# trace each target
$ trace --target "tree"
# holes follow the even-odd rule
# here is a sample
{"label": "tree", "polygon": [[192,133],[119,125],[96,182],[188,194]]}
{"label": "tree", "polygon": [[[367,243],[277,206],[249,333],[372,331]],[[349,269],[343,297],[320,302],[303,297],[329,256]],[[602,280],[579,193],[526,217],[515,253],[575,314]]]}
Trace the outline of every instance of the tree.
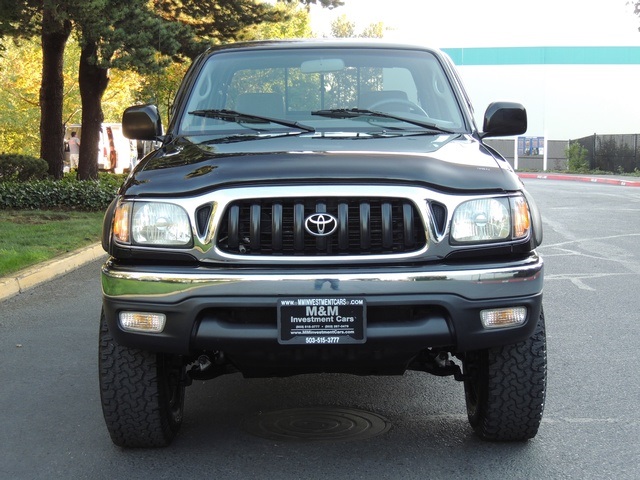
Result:
{"label": "tree", "polygon": [[372,23],[367,27],[364,30],[359,36],[363,38],[384,38],[384,32],[385,28],[383,22],[378,22],[376,23]]}
{"label": "tree", "polygon": [[[0,151],[27,155],[36,157],[40,156],[40,110],[39,93],[41,86],[42,48],[39,39],[6,42],[4,52],[0,57]],[[105,122],[119,122],[124,108],[140,100],[140,89],[147,79],[133,71],[112,69],[110,73],[109,85],[103,97],[102,106],[104,112]],[[71,37],[65,49],[65,60],[63,69],[64,91],[62,122],[64,126],[81,123],[81,103],[78,84],[78,70],[80,54],[80,45]],[[167,75],[163,74],[152,77],[164,79]]]}
{"label": "tree", "polygon": [[49,174],[57,178],[62,177],[63,151],[62,103],[64,92],[62,72],[64,47],[71,31],[71,24],[65,10],[65,6],[53,0],[0,0],[0,35],[18,38],[29,38],[39,33],[43,51],[42,64],[42,82],[39,97],[41,114],[40,119],[40,132],[41,138],[40,155],[49,164]]}
{"label": "tree", "polygon": [[135,94],[135,101],[139,103],[148,104],[155,104],[165,116],[163,120],[164,124],[168,123],[173,100],[182,79],[187,71],[189,65],[186,61],[173,62],[162,71],[146,75],[141,75],[138,83],[140,87]]}
{"label": "tree", "polygon": [[[61,106],[64,96],[64,81],[62,70],[65,47],[73,28],[81,48],[79,71],[79,81],[82,106],[83,140],[80,153],[79,179],[97,178],[97,166],[94,160],[97,154],[99,129],[104,117],[101,102],[109,81],[110,68],[132,69],[142,72],[158,71],[168,63],[169,58],[176,60],[195,57],[205,46],[225,41],[234,41],[247,27],[264,21],[273,22],[283,19],[282,13],[269,5],[245,0],[0,0],[0,40],[7,36],[26,37],[39,33],[41,37],[43,54],[42,84],[40,92],[41,122],[41,155],[49,164],[49,173],[56,178],[62,177],[64,131]],[[330,8],[342,5],[341,0],[297,0],[304,5],[319,3]],[[297,3],[296,0],[283,0],[287,3]]]}
{"label": "tree", "polygon": [[567,159],[567,164],[569,172],[586,172],[589,168],[589,163],[587,158],[588,150],[582,146],[579,142],[575,141],[570,143],[569,145],[565,150],[565,155]]}
{"label": "tree", "polygon": [[60,2],[52,0],[0,0],[0,14],[2,21],[0,32],[3,36],[11,36],[15,38],[29,38],[39,34],[42,46],[42,69],[41,86],[39,94],[40,116],[40,156],[47,161],[49,168],[48,173],[55,178],[61,178],[64,154],[63,147],[64,130],[62,122],[62,104],[64,96],[63,61],[65,46],[71,32],[72,25],[67,12],[68,2]]}
{"label": "tree", "polygon": [[[259,40],[281,38],[304,38],[312,35],[308,10],[299,2],[279,0],[274,6],[282,20],[275,22],[263,22],[246,27],[238,33],[238,38],[244,40]],[[140,103],[153,103],[159,106],[161,111],[166,115],[170,110],[175,93],[188,67],[188,62],[174,57],[175,61],[160,73],[147,75],[140,80],[141,87],[136,98]]]}
{"label": "tree", "polygon": [[273,22],[283,20],[284,16],[269,4],[265,3],[258,3],[251,0],[217,0],[213,1],[193,0],[155,0],[155,9],[159,16],[168,22],[177,22],[184,27],[190,34],[179,36],[180,46],[178,54],[186,58],[193,59],[207,47],[220,43],[238,40],[247,27],[265,22]]}
{"label": "tree", "polygon": [[180,53],[192,59],[202,51],[204,47],[223,42],[227,42],[245,38],[246,30],[262,24],[289,22],[292,18],[297,19],[297,10],[289,7],[301,5],[308,7],[312,4],[318,4],[326,8],[335,8],[343,5],[343,0],[277,0],[275,6],[267,3],[250,0],[169,0],[159,1],[155,2],[163,17],[168,20],[178,21],[190,27],[195,37],[182,39],[182,47]]}
{"label": "tree", "polygon": [[[192,0],[155,0],[151,3],[145,0],[92,0],[78,8],[73,17],[79,27],[82,50],[80,61],[79,79],[82,104],[83,141],[81,145],[78,175],[80,179],[97,178],[97,166],[93,160],[96,156],[100,126],[104,118],[101,108],[101,100],[109,81],[109,68],[129,68],[142,72],[156,71],[167,65],[168,58],[179,59],[186,57],[192,59],[208,46],[225,41],[236,41],[248,26],[283,20],[286,16],[284,11],[263,3],[257,3],[252,0],[218,0],[214,1]],[[340,5],[338,0],[320,0],[323,5]],[[315,3],[316,0],[304,0],[303,3]]]}
{"label": "tree", "polygon": [[109,68],[132,69],[142,72],[157,71],[168,64],[169,57],[194,57],[202,51],[204,44],[210,45],[220,40],[235,40],[247,25],[258,23],[264,20],[273,21],[280,18],[271,6],[247,0],[218,0],[214,2],[204,2],[200,0],[156,0],[152,3],[145,0],[94,0],[88,4],[84,4],[73,13],[79,30],[79,40],[82,46],[80,61],[79,78],[82,108],[83,141],[81,145],[78,175],[80,179],[97,178],[97,165],[93,160],[97,155],[100,127],[104,118],[101,106],[102,97],[109,84]]}
{"label": "tree", "polygon": [[63,171],[64,149],[64,127],[62,121],[62,110],[64,95],[64,80],[63,76],[64,52],[66,44],[71,32],[72,24],[68,17],[58,10],[58,5],[49,0],[43,1],[41,35],[43,53],[41,86],[40,91],[40,106],[41,110],[40,131],[41,140],[40,155],[48,164],[49,168],[48,173],[55,178],[61,178]]}
{"label": "tree", "polygon": [[144,0],[93,0],[77,7],[73,14],[78,40],[81,46],[79,73],[79,85],[82,104],[82,119],[83,137],[80,149],[78,178],[84,180],[97,178],[98,166],[95,160],[98,154],[99,137],[104,115],[102,108],[102,99],[109,83],[109,73],[111,68],[131,69],[139,71],[148,72],[156,70],[168,62],[168,57],[156,54],[161,49],[171,55],[178,51],[179,43],[175,40],[180,34],[180,26],[164,20],[152,11],[148,2]]}
{"label": "tree", "polygon": [[[38,23],[35,19],[40,11],[40,1],[36,0],[0,0],[0,41],[4,41],[5,37],[22,38],[28,38],[38,34],[39,30]],[[4,50],[4,45],[0,43],[0,50]]]}
{"label": "tree", "polygon": [[343,14],[331,23],[331,36],[338,38],[351,38],[355,37],[366,38],[383,38],[385,29],[383,22],[372,23],[368,26],[360,33],[356,33],[356,23],[348,19],[348,17]]}
{"label": "tree", "polygon": [[355,37],[355,22],[350,21],[344,13],[331,23],[331,33],[333,37],[340,38],[348,38]]}
{"label": "tree", "polygon": [[306,38],[312,35],[308,9],[300,8],[300,4],[289,2],[280,1],[273,6],[280,11],[284,20],[276,22],[264,22],[247,28],[242,35],[242,39],[253,40],[295,38]]}
{"label": "tree", "polygon": [[38,157],[40,144],[39,126],[40,112],[39,103],[40,73],[42,54],[40,42],[25,40],[18,43],[7,42],[0,58],[0,153],[14,153]]}
{"label": "tree", "polygon": [[[333,8],[338,7],[344,5],[344,2],[341,0],[319,0],[319,2],[316,0],[299,0],[299,2],[308,6],[311,4],[315,4],[320,3],[321,6],[327,8]],[[285,0],[286,3],[292,3],[297,0]]]}

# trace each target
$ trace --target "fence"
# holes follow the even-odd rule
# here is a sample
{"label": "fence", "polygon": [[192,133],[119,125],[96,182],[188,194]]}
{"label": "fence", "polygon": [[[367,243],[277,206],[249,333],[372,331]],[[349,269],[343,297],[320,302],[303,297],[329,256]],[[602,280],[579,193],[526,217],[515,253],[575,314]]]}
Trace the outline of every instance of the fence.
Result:
{"label": "fence", "polygon": [[602,135],[595,134],[575,140],[587,150],[587,159],[589,163],[589,168],[594,170],[596,169],[609,172],[630,173],[640,169],[640,134],[624,134]]}
{"label": "fence", "polygon": [[[567,140],[547,140],[547,147],[546,155],[547,165],[547,170],[553,170],[557,171],[566,170],[567,166],[567,160],[565,151],[569,144]],[[492,138],[486,140],[486,143],[503,155],[511,165],[516,168],[515,153],[517,139],[513,138],[507,139],[496,139]],[[526,153],[518,155],[517,170],[524,171],[544,171],[544,151],[538,151],[535,155]]]}

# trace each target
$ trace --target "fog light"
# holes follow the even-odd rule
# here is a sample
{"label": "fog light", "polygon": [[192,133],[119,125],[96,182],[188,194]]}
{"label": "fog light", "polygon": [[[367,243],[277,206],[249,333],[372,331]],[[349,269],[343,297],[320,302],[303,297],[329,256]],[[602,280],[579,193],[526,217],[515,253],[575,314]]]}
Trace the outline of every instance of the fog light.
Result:
{"label": "fog light", "polygon": [[166,321],[166,315],[161,313],[133,312],[120,312],[119,317],[120,324],[123,329],[127,331],[131,331],[153,333],[159,333],[163,331]]}
{"label": "fog light", "polygon": [[520,325],[524,323],[526,319],[527,311],[526,307],[520,306],[518,307],[514,307],[486,310],[482,310],[480,313],[481,320],[484,328],[500,328]]}

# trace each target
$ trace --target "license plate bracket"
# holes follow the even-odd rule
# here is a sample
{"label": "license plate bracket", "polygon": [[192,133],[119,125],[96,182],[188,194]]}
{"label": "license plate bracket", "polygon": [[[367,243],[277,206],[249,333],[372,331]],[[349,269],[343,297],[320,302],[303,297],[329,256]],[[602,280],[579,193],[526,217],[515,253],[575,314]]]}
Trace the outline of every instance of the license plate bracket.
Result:
{"label": "license plate bracket", "polygon": [[279,344],[298,345],[362,344],[366,342],[366,302],[364,298],[344,297],[336,297],[326,298],[320,297],[318,298],[283,298],[278,301],[277,315],[278,329],[278,340]]}

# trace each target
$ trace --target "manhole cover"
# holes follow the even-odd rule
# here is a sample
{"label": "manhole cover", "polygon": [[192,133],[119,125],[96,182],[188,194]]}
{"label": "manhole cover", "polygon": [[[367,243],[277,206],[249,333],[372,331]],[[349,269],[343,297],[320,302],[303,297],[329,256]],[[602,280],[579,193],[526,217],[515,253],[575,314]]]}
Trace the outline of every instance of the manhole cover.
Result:
{"label": "manhole cover", "polygon": [[333,407],[316,407],[312,408],[297,408],[261,413],[248,418],[244,422],[244,429],[254,435],[273,440],[334,441],[347,441],[364,439],[379,435],[387,431],[391,425],[386,419],[378,415],[357,409]]}

